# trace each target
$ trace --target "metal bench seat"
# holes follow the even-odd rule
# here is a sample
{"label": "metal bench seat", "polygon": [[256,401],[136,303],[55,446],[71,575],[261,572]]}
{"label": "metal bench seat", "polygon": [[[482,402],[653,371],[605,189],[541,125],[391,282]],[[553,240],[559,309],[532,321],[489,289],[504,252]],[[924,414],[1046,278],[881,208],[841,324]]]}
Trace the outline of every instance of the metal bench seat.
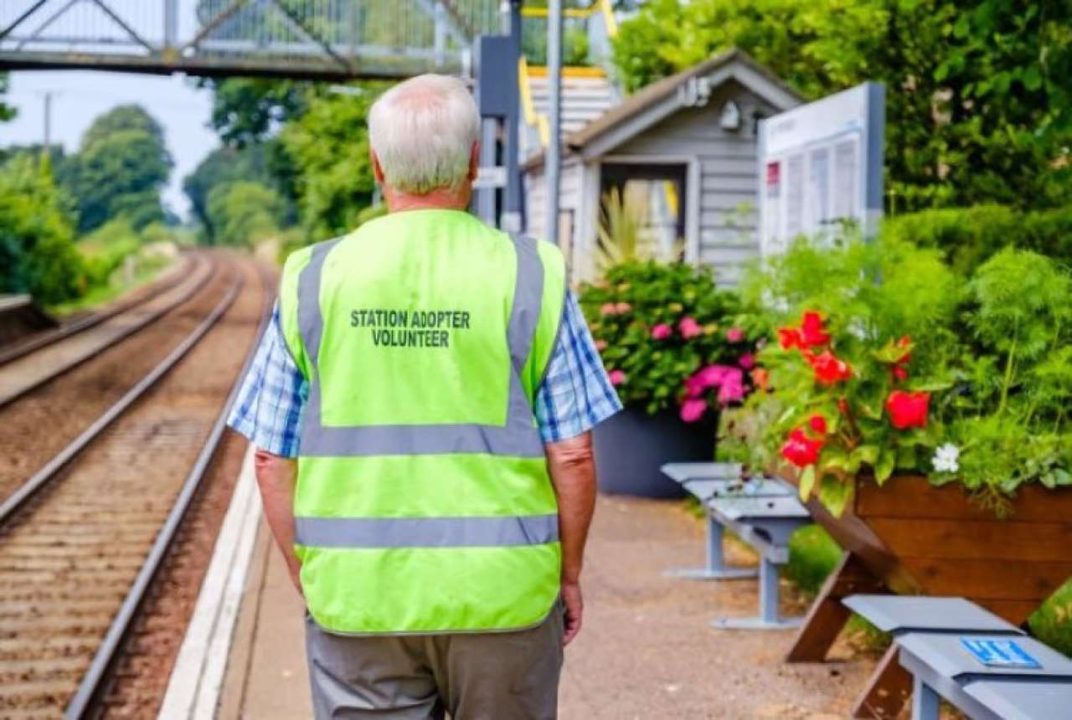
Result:
{"label": "metal bench seat", "polygon": [[912,674],[912,720],[938,720],[941,697],[975,720],[1056,720],[1072,717],[1072,661],[985,609],[962,598],[853,595],[843,600],[844,604],[884,631],[892,633],[899,663]]}

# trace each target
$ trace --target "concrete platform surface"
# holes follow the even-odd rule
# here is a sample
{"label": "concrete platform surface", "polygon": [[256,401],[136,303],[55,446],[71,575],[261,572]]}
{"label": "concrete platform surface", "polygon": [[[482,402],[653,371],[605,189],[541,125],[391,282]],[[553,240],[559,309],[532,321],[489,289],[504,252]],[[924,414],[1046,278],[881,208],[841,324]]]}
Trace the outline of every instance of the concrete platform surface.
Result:
{"label": "concrete platform surface", "polygon": [[[663,577],[664,568],[703,562],[703,526],[681,503],[601,496],[590,541],[583,585],[587,607],[583,632],[568,649],[560,696],[561,720],[614,720],[675,718],[821,720],[847,717],[853,696],[863,687],[874,662],[865,659],[810,665],[788,665],[781,661],[791,642],[792,632],[717,631],[707,624],[715,615],[754,615],[757,601],[755,580],[699,582]],[[302,639],[302,605],[286,574],[284,565],[262,528],[246,595],[231,655],[219,717],[269,720],[311,717]],[[742,547],[731,545],[726,555],[731,564],[756,562]],[[787,613],[803,610],[787,587]]]}

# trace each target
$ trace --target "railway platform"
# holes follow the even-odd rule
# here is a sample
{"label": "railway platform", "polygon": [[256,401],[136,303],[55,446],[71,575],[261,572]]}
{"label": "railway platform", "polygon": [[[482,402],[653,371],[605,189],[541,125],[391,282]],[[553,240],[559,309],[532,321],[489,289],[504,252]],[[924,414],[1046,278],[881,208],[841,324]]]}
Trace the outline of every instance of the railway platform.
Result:
{"label": "railway platform", "polygon": [[[571,720],[690,718],[816,720],[846,717],[852,698],[873,666],[873,660],[854,658],[846,647],[835,648],[832,663],[790,666],[782,662],[793,638],[792,632],[757,633],[713,630],[707,623],[716,615],[749,615],[758,599],[754,582],[696,583],[665,577],[663,571],[669,562],[702,562],[704,525],[680,503],[600,496],[591,536],[584,581],[586,612],[584,630],[567,652],[560,694],[560,719]],[[220,598],[218,607],[233,602],[227,633],[224,669],[214,678],[202,679],[202,708],[215,707],[215,718],[299,719],[312,717],[304,655],[303,608],[260,516],[259,501],[249,506],[255,527],[242,575],[242,590],[229,600]],[[733,564],[755,564],[756,560],[743,545],[730,544],[726,559]],[[233,505],[244,504],[243,487],[256,496],[249,457]],[[222,533],[215,552],[243,559],[233,548],[242,542]],[[804,601],[786,587],[785,612],[800,611]],[[200,639],[193,642],[207,664],[217,645]],[[189,645],[200,615],[220,615],[199,605],[184,646]],[[166,705],[162,718],[211,717],[211,713],[172,713]],[[191,671],[177,665],[172,675],[187,674]]]}

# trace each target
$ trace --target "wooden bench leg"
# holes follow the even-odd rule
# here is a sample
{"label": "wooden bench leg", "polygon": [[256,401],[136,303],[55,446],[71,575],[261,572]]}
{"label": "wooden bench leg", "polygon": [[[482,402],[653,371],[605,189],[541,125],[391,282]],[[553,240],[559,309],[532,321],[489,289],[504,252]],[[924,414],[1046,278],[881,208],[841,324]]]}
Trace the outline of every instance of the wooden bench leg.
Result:
{"label": "wooden bench leg", "polygon": [[804,624],[786,658],[787,662],[820,662],[824,660],[829,650],[851,615],[850,611],[841,602],[842,598],[857,593],[874,593],[887,592],[883,583],[872,575],[859,558],[851,553],[845,553],[837,569],[828,577],[815,601],[811,606],[804,620]]}
{"label": "wooden bench leg", "polygon": [[853,718],[873,720],[889,720],[897,718],[912,692],[913,682],[911,674],[900,665],[897,658],[899,649],[892,643],[869,679],[868,683],[854,705],[852,713]]}

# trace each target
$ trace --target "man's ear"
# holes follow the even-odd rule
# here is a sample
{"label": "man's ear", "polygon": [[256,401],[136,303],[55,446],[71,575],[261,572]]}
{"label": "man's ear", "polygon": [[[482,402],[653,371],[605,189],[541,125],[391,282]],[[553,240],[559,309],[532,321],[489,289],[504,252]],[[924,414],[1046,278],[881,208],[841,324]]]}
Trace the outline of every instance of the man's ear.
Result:
{"label": "man's ear", "polygon": [[474,142],[472,146],[470,154],[468,179],[470,183],[476,180],[478,173],[480,162],[480,142]]}
{"label": "man's ear", "polygon": [[385,183],[385,176],[376,153],[370,149],[370,156],[372,164],[375,182],[382,187]]}

